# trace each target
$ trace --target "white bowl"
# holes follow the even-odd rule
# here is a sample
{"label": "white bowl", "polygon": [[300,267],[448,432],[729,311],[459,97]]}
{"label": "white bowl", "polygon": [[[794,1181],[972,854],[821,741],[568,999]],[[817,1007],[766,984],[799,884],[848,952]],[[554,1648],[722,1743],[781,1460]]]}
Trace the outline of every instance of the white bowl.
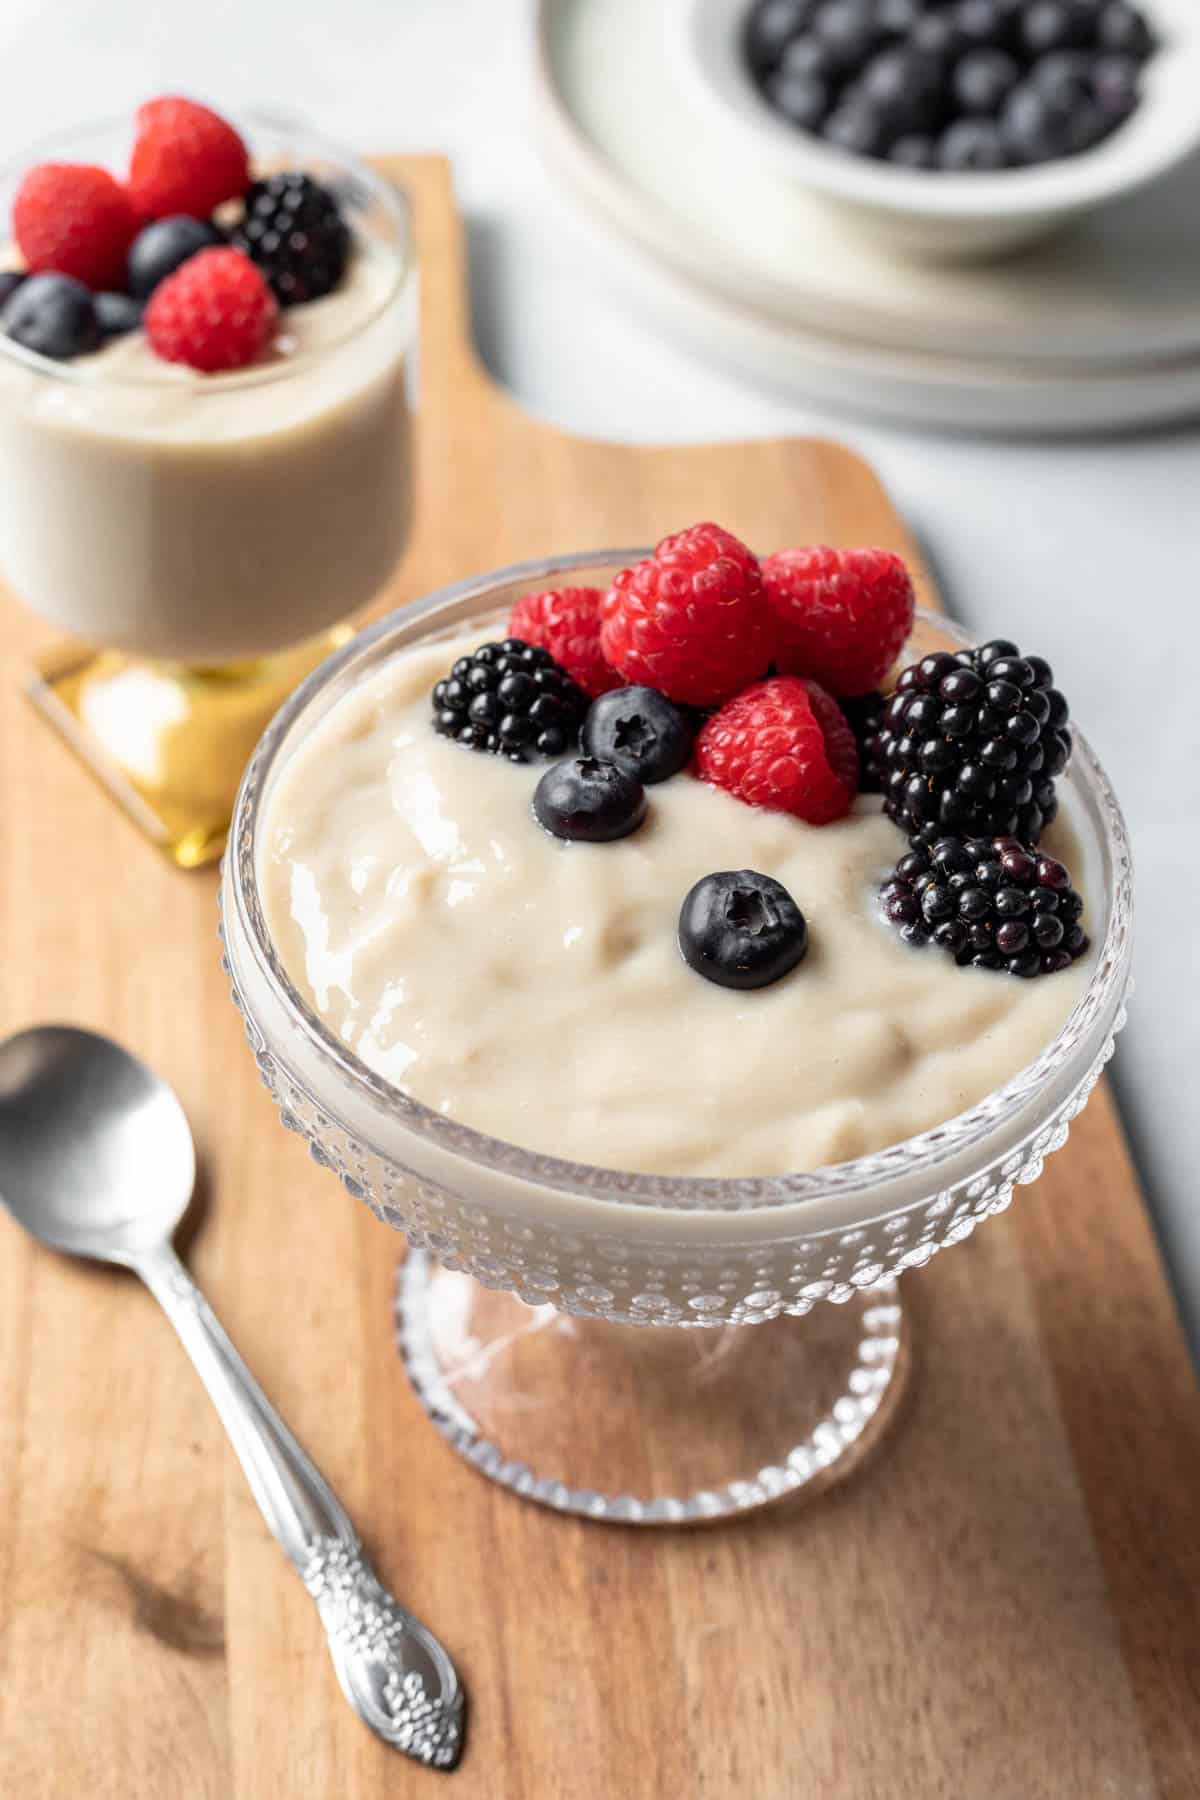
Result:
{"label": "white bowl", "polygon": [[1145,68],[1142,99],[1130,119],[1093,150],[1035,167],[987,173],[948,173],[905,170],[833,149],[816,137],[791,126],[772,110],[753,82],[743,56],[742,33],[752,0],[677,0],[682,74],[707,115],[746,153],[836,206],[847,219],[901,251],[942,258],[987,257],[1045,237],[1079,217],[1158,178],[1200,146],[1200,0],[1155,0],[1147,7],[1162,44]]}

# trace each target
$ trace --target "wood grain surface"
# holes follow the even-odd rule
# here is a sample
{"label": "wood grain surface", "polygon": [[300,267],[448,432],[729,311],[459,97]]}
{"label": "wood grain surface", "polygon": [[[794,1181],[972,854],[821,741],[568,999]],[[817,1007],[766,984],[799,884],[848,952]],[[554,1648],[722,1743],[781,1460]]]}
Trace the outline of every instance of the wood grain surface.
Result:
{"label": "wood grain surface", "polygon": [[[204,1204],[189,1259],[248,1360],[349,1504],[393,1590],[438,1627],[461,1663],[473,1701],[467,1755],[447,1791],[464,1800],[839,1797],[851,1800],[1093,1800],[1200,1795],[1200,1414],[1195,1383],[1110,1098],[1102,1089],[1041,1181],[1005,1216],[904,1285],[919,1331],[912,1400],[884,1458],[819,1504],[693,1535],[624,1532],[546,1515],[476,1477],[433,1433],[407,1390],[389,1335],[397,1238],[350,1200],[279,1125],[243,1041],[218,964],[214,872],[186,876],[158,860],[16,693],[21,666],[49,634],[4,601],[0,862],[0,1014],[5,1028],[56,1017],[111,1030],[164,1071],[184,1098],[202,1151]],[[265,1531],[209,1406],[152,1300],[130,1280],[40,1253],[0,1218],[0,1792],[25,1800],[80,1795],[116,1800],[347,1800],[440,1793],[442,1781],[383,1748],[355,1721],[337,1690],[310,1602]],[[872,472],[840,447],[806,440],[656,451],[577,441],[531,421],[489,383],[468,345],[460,228],[442,160],[411,157],[393,165],[416,205],[423,288],[417,533],[387,604],[527,554],[643,540],[707,515],[763,546],[808,537],[912,547]]]}

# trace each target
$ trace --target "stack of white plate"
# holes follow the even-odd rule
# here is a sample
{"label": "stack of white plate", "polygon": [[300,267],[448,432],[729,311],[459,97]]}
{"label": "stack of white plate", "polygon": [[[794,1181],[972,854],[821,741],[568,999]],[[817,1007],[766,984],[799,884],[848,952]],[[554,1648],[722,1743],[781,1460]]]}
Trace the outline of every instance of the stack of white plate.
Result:
{"label": "stack of white plate", "polygon": [[664,0],[539,0],[537,24],[537,91],[543,144],[551,164],[607,231],[614,270],[672,332],[708,357],[796,395],[928,427],[1051,434],[1146,426],[1200,414],[1200,160],[1193,160],[1144,193],[1108,207],[1069,233],[1000,263],[944,265],[901,259],[855,231],[825,204],[746,156],[739,157],[693,103],[680,71],[677,17]]}

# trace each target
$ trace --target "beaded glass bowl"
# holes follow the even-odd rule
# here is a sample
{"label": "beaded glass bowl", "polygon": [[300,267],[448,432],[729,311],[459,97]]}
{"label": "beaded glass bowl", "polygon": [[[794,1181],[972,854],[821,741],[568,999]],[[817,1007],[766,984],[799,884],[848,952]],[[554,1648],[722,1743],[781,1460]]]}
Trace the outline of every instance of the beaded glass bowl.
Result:
{"label": "beaded glass bowl", "polygon": [[[1133,875],[1124,823],[1106,776],[1079,733],[1064,786],[1087,857],[1092,930],[1100,943],[1092,980],[1060,1033],[1037,1060],[966,1113],[882,1152],[808,1174],[746,1179],[672,1178],[577,1164],[492,1139],[425,1107],[371,1072],[313,1013],[280,966],[262,910],[258,873],[265,799],[287,755],[339,698],[396,652],[420,640],[490,622],[528,589],[605,580],[645,551],[626,549],[545,560],[460,583],[380,621],[327,661],[283,707],[261,741],[243,780],[223,870],[221,897],[227,967],[251,1048],[286,1128],[306,1138],[313,1158],[413,1246],[402,1268],[397,1307],[399,1341],[418,1395],[444,1434],[484,1472],[525,1495],[563,1510],[642,1523],[690,1521],[739,1512],[824,1481],[860,1459],[891,1413],[907,1361],[896,1277],[970,1235],[980,1221],[1008,1207],[1015,1186],[1035,1181],[1095,1086],[1123,1020],[1130,975]],[[913,651],[967,641],[944,620],[921,616]]]}

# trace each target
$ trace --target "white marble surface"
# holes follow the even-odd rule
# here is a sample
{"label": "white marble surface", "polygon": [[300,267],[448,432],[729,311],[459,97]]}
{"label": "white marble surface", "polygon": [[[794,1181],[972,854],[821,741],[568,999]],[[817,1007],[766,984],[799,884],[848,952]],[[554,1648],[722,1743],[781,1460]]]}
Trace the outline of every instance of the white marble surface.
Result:
{"label": "white marble surface", "polygon": [[842,437],[873,458],[926,545],[954,611],[975,628],[1007,634],[1050,657],[1121,792],[1139,860],[1138,996],[1115,1066],[1119,1096],[1195,1345],[1200,1345],[1200,1207],[1193,1199],[1193,1171],[1200,1167],[1200,942],[1193,907],[1200,882],[1200,703],[1192,689],[1200,659],[1200,430],[1128,440],[1059,445],[952,441],[872,427],[783,403],[696,364],[650,333],[609,290],[601,250],[543,173],[532,146],[525,65],[527,13],[521,0],[338,0],[160,0],[6,0],[0,11],[0,66],[8,72],[0,151],[13,158],[31,138],[96,113],[117,113],[154,92],[182,90],[238,104],[273,102],[364,148],[437,149],[450,153],[470,220],[477,330],[486,359],[528,407],[576,431],[652,442],[816,431]]}

